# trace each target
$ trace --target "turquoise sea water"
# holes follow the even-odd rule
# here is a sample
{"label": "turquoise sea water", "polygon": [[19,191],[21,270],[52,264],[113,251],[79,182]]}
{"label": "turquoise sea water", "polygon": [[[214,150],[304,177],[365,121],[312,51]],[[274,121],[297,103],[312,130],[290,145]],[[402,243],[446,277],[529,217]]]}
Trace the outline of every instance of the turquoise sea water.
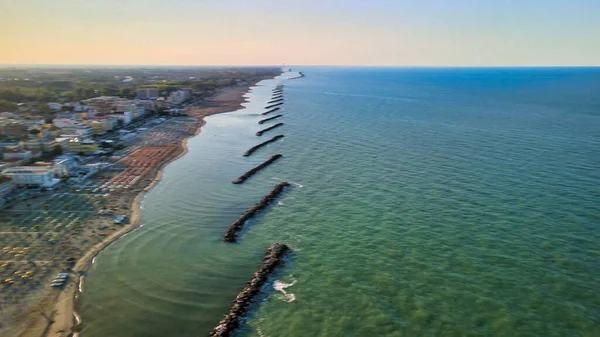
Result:
{"label": "turquoise sea water", "polygon": [[[278,288],[289,284],[284,293],[270,287],[254,310],[241,336],[600,336],[600,68],[457,69],[307,68],[303,79],[283,80],[288,74],[255,87],[245,110],[209,117],[200,135],[189,141],[190,153],[166,167],[163,180],[144,198],[142,226],[102,252],[85,279],[83,298],[84,337],[204,336],[215,326],[257,267],[268,244],[283,241],[296,249],[286,267],[273,278]],[[230,245],[219,242],[227,226],[283,179],[295,184],[275,204],[249,223],[238,245]],[[256,124],[273,87],[284,82],[286,102],[282,109],[284,126],[257,138],[253,133],[268,126]],[[230,181],[276,152],[285,157],[239,186]],[[248,148],[279,133],[287,136],[247,158],[241,156]]]}

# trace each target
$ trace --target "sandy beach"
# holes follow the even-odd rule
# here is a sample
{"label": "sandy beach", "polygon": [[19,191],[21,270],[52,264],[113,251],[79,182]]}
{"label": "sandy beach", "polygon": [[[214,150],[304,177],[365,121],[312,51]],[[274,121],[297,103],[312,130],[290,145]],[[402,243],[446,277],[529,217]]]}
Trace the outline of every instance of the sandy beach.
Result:
{"label": "sandy beach", "polygon": [[[160,182],[163,170],[166,165],[186,154],[188,150],[187,143],[189,137],[185,137],[179,143],[177,149],[160,163],[153,174],[154,178],[138,193],[132,196],[129,215],[130,222],[101,241],[85,252],[77,261],[72,269],[72,281],[62,290],[48,289],[43,299],[35,305],[14,336],[25,337],[41,337],[48,336],[57,337],[78,336],[83,326],[83,322],[78,313],[80,293],[83,289],[83,282],[87,270],[92,264],[95,257],[106,247],[139,226],[141,214],[140,206],[145,194]],[[243,96],[248,92],[252,85],[240,85],[224,88],[209,99],[196,106],[186,108],[186,113],[198,120],[196,131],[192,137],[200,133],[202,126],[206,123],[204,117],[216,114],[238,110],[246,100]]]}

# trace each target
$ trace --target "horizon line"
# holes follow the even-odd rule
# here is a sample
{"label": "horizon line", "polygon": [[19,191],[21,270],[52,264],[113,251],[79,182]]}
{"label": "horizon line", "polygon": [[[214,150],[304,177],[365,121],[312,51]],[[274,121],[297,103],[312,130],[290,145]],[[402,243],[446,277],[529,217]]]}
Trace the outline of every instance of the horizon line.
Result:
{"label": "horizon line", "polygon": [[146,67],[158,68],[175,67],[184,68],[189,67],[233,68],[281,68],[304,67],[319,67],[342,68],[437,68],[599,68],[600,64],[594,65],[501,65],[358,65],[338,65],[318,64],[308,65],[298,64],[270,65],[266,64],[258,65],[227,65],[191,64],[187,65],[175,64],[88,64],[44,63],[20,64],[22,63],[0,63],[0,68],[21,67],[28,67],[32,68],[43,67],[60,67],[64,68],[73,67],[101,67],[105,68],[116,67],[120,68],[125,67],[141,68]]}

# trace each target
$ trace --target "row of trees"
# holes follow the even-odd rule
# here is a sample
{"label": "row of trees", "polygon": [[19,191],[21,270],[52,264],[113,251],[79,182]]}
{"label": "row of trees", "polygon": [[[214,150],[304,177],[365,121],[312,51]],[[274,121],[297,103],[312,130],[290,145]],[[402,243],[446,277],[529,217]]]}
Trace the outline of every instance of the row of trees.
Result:
{"label": "row of trees", "polygon": [[5,111],[14,111],[17,109],[17,105],[16,103],[5,100],[0,100],[0,112]]}

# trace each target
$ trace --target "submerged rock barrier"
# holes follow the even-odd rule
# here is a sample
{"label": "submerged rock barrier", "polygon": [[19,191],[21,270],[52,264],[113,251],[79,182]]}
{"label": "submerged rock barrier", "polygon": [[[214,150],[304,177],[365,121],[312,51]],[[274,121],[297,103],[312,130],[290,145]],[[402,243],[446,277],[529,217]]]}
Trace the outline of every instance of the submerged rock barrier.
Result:
{"label": "submerged rock barrier", "polygon": [[258,124],[264,124],[264,123],[274,119],[284,116],[281,114],[277,114],[279,115],[276,115],[272,117],[264,119],[259,121]]}
{"label": "submerged rock barrier", "polygon": [[284,123],[278,123],[274,125],[265,129],[261,130],[256,133],[256,136],[262,136],[262,134],[278,127],[284,125]]}
{"label": "submerged rock barrier", "polygon": [[245,173],[244,174],[233,181],[231,182],[234,184],[241,184],[249,178],[261,170],[273,163],[277,160],[283,156],[280,154],[276,154],[264,162]]}
{"label": "submerged rock barrier", "polygon": [[240,293],[236,297],[231,306],[230,310],[210,333],[209,337],[227,337],[232,336],[235,330],[240,326],[243,319],[248,312],[255,297],[261,293],[261,289],[268,280],[269,276],[280,266],[284,263],[285,257],[289,254],[290,248],[286,245],[282,243],[274,243],[268,247],[259,270],[254,273],[251,279]]}
{"label": "submerged rock barrier", "polygon": [[279,110],[282,108],[278,107],[275,107],[277,108],[274,108],[268,111],[261,113],[261,115],[266,115]]}
{"label": "submerged rock barrier", "polygon": [[254,152],[264,146],[268,145],[268,144],[276,141],[284,137],[284,135],[277,135],[272,138],[253,147],[246,151],[243,156],[247,157],[248,156],[249,156]]}
{"label": "submerged rock barrier", "polygon": [[267,104],[276,103],[284,101],[284,98],[277,98],[279,99],[274,99],[268,102],[267,103]]}
{"label": "submerged rock barrier", "polygon": [[238,234],[243,228],[246,222],[253,217],[259,212],[263,209],[267,207],[279,194],[283,192],[284,188],[290,186],[290,184],[286,182],[282,182],[276,186],[256,204],[247,210],[235,221],[229,226],[227,230],[225,235],[222,240],[223,242],[232,243],[236,243],[238,238]]}
{"label": "submerged rock barrier", "polygon": [[277,106],[283,105],[284,103],[285,102],[280,102],[278,103],[269,105],[264,108],[267,109],[273,108]]}

